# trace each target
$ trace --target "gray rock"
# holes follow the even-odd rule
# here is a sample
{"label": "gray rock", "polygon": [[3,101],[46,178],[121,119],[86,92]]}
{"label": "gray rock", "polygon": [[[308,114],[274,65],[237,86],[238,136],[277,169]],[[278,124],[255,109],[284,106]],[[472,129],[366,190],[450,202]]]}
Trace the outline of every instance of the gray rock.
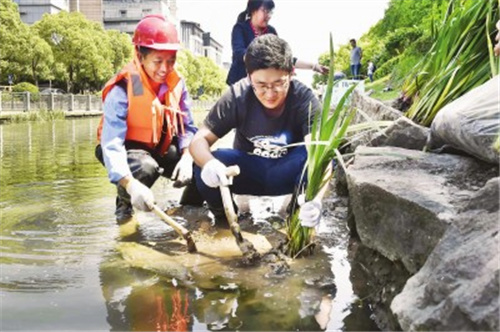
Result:
{"label": "gray rock", "polygon": [[401,117],[388,127],[381,133],[377,135],[370,141],[368,145],[377,147],[382,146],[391,146],[417,150],[423,150],[426,145],[430,129],[416,124],[407,118],[405,117]]}
{"label": "gray rock", "polygon": [[[351,124],[363,123],[371,121],[395,121],[404,115],[397,110],[381,102],[355,90],[354,89],[351,99],[351,106],[361,110],[365,115],[369,117],[369,121],[361,112],[357,112],[356,116],[351,122]],[[356,134],[356,136],[350,138],[351,152],[358,146],[363,145],[367,145],[375,136],[380,135],[378,131],[374,130],[372,131],[366,131]]]}
{"label": "gray rock", "polygon": [[402,292],[396,296],[391,305],[392,310],[404,330],[487,330],[496,331],[500,330],[499,317],[499,255],[499,229],[498,216],[499,194],[499,177],[489,181],[486,186],[474,195],[453,220],[451,225],[420,271],[409,279]]}
{"label": "gray rock", "polygon": [[[352,106],[362,110],[373,120],[387,120],[394,121],[401,117],[403,114],[397,110],[377,100],[355,90],[354,89],[352,96],[351,104]],[[367,120],[359,115],[355,117],[354,123],[364,122]]]}
{"label": "gray rock", "polygon": [[364,245],[379,252],[392,261],[401,261],[407,270],[412,274],[416,273],[424,264],[427,258],[441,238],[452,219],[473,195],[472,186],[483,186],[486,181],[496,175],[499,170],[492,170],[491,166],[471,158],[452,155],[439,155],[392,147],[375,148],[371,147],[359,147],[356,151],[355,161],[347,170],[347,178],[351,209],[355,222],[356,231]]}

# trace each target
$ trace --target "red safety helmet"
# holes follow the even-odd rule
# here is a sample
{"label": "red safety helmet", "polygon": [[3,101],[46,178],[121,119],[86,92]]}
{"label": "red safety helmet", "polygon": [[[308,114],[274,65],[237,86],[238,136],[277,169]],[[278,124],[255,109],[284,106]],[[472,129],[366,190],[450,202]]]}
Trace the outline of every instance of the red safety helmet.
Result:
{"label": "red safety helmet", "polygon": [[174,25],[166,20],[162,15],[147,15],[139,22],[135,30],[133,38],[133,44],[136,46],[141,46],[157,50],[169,50],[176,51],[180,49],[180,43],[179,43],[177,31]]}

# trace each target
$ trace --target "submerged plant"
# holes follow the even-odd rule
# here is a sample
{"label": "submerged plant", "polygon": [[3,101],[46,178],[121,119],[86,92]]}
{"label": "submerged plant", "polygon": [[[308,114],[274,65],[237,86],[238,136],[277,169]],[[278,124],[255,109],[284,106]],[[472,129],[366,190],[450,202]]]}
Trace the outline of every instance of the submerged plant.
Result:
{"label": "submerged plant", "polygon": [[[332,37],[330,35],[330,68],[324,103],[322,110],[315,113],[313,123],[311,130],[311,142],[306,142],[308,157],[306,163],[306,173],[303,177],[307,177],[307,181],[304,178],[294,194],[295,199],[298,195],[305,187],[305,200],[309,201],[315,198],[318,194],[328,183],[332,173],[331,168],[332,161],[336,155],[340,155],[338,151],[339,145],[343,142],[351,120],[354,118],[355,112],[353,108],[347,106],[347,100],[354,89],[356,85],[351,86],[340,100],[331,113],[330,108],[330,104],[332,97],[334,65],[334,58]],[[292,211],[287,220],[287,231],[288,241],[286,249],[288,255],[294,257],[311,253],[313,246],[313,242],[314,228],[302,227],[299,218],[300,207],[294,198],[293,202]]]}

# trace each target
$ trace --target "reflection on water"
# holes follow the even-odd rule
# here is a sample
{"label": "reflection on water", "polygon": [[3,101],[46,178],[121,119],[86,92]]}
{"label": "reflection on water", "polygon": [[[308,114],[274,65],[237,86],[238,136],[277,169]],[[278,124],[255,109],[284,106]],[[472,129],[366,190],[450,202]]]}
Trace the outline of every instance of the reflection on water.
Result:
{"label": "reflection on water", "polygon": [[61,329],[107,329],[107,324],[102,324],[106,316],[98,274],[98,265],[104,252],[111,248],[110,242],[115,238],[109,214],[114,189],[109,187],[102,170],[94,161],[93,152],[95,141],[95,128],[99,119],[87,119],[50,122],[1,125],[0,206],[1,221],[0,238],[1,253],[0,261],[1,267],[0,286],[1,291],[2,329],[46,330]]}
{"label": "reflection on water", "polygon": [[[215,260],[197,266],[194,279],[184,280],[147,268],[133,268],[118,249],[122,241],[113,215],[115,190],[107,180],[104,169],[94,158],[95,132],[99,118],[35,123],[0,125],[0,251],[0,308],[2,315],[2,330],[170,330],[174,331],[219,330],[375,330],[368,307],[358,306],[349,279],[349,265],[346,252],[347,232],[339,222],[332,221],[322,230],[323,235],[336,237],[336,243],[309,259],[295,260],[289,273],[279,276],[269,275],[269,267],[243,268]],[[140,242],[151,247],[166,240],[164,236],[170,229],[152,214],[138,213]],[[154,190],[160,204],[177,199],[180,190],[172,189],[165,180],[155,185]],[[170,258],[165,255],[157,260],[165,262]],[[335,277],[336,289],[330,282]]]}

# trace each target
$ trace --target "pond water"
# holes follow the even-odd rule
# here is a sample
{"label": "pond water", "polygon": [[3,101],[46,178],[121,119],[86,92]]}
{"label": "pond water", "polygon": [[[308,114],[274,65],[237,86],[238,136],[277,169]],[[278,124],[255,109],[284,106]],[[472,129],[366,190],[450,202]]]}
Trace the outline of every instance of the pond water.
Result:
{"label": "pond water", "polygon": [[[94,158],[95,132],[99,118],[88,118],[49,122],[0,125],[0,251],[0,304],[1,315],[0,330],[203,330],[376,330],[369,306],[357,298],[350,280],[351,269],[348,257],[348,232],[344,223],[336,219],[326,220],[318,235],[328,239],[314,257],[296,260],[290,264],[290,271],[281,275],[270,275],[266,266],[251,268],[234,266],[234,262],[215,258],[203,261],[200,254],[190,254],[191,268],[196,274],[196,279],[184,280],[175,273],[169,273],[171,255],[155,250],[155,245],[167,240],[165,236],[171,229],[151,213],[138,213],[135,218],[138,223],[138,236],[125,239],[114,219],[115,187],[108,182],[104,169]],[[180,191],[172,188],[166,179],[156,183],[153,189],[160,206],[171,204],[179,197]],[[140,256],[142,263],[130,261]],[[334,280],[336,287],[325,281]]]}

